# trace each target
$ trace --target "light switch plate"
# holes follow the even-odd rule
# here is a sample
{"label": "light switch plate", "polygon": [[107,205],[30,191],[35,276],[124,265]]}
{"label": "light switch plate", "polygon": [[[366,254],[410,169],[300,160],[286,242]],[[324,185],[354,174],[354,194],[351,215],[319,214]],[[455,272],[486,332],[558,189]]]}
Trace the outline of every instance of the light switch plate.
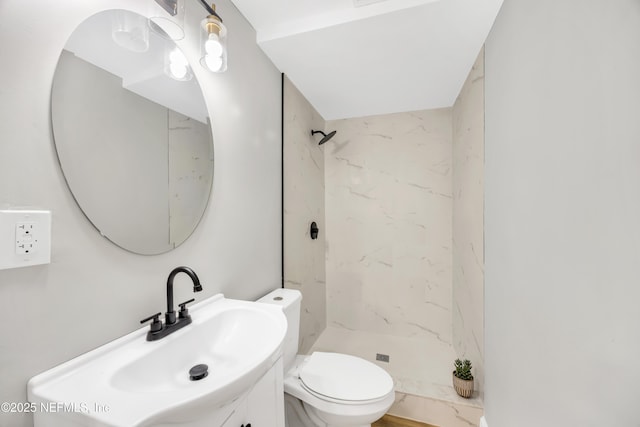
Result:
{"label": "light switch plate", "polygon": [[51,211],[45,210],[0,210],[0,269],[5,269],[37,265],[50,263],[51,245]]}

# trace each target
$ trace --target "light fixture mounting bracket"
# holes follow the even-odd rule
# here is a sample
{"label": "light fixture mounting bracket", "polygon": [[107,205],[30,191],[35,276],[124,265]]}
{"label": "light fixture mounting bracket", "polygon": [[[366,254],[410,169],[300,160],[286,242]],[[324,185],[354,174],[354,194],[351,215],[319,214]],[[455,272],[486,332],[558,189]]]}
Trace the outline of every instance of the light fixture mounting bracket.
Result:
{"label": "light fixture mounting bracket", "polygon": [[157,4],[161,6],[168,14],[172,16],[176,16],[178,12],[178,1],[180,0],[155,0]]}

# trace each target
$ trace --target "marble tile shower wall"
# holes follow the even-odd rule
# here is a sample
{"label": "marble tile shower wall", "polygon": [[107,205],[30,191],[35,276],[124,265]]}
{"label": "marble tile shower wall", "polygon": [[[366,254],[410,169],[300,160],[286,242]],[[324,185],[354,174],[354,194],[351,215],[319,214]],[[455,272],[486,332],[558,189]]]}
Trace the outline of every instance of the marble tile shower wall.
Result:
{"label": "marble tile shower wall", "polygon": [[325,166],[327,316],[329,326],[409,337],[430,336],[448,344],[452,343],[452,110],[448,108],[342,120],[327,122],[327,130],[337,130],[337,134],[325,147]]}
{"label": "marble tile shower wall", "polygon": [[469,358],[474,365],[475,388],[483,396],[484,378],[484,309],[484,226],[483,222],[484,196],[484,49],[482,49],[454,105],[453,112],[453,238],[453,326],[454,348],[460,357]]}
{"label": "marble tile shower wall", "polygon": [[[325,245],[324,165],[323,153],[315,138],[311,138],[311,129],[323,130],[326,122],[315,110],[290,81],[285,76],[284,87],[284,181],[284,287],[301,290],[303,296],[301,309],[299,351],[306,354],[326,326]],[[320,230],[317,240],[310,240],[309,229],[312,221],[316,222]]]}

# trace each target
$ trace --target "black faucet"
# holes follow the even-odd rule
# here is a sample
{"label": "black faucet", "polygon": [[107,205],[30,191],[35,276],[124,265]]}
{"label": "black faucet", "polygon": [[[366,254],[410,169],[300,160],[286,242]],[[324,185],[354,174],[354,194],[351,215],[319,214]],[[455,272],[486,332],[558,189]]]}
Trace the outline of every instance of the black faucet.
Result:
{"label": "black faucet", "polygon": [[167,311],[165,315],[165,324],[160,321],[159,317],[162,313],[157,313],[141,321],[142,324],[152,319],[149,331],[147,335],[147,341],[154,341],[162,338],[191,323],[192,321],[187,309],[186,305],[194,301],[194,298],[179,304],[180,309],[177,320],[173,304],[173,281],[176,275],[181,272],[185,273],[192,279],[194,292],[198,292],[202,291],[202,287],[198,278],[194,271],[188,267],[181,266],[172,270],[168,277],[166,290],[167,294]]}

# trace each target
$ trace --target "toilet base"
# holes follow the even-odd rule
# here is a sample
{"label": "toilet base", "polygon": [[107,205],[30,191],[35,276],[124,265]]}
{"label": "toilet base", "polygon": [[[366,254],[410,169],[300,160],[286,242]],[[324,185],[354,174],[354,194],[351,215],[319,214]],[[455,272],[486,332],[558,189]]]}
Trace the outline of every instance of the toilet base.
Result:
{"label": "toilet base", "polygon": [[286,393],[284,395],[285,417],[285,427],[318,427],[311,419],[304,408],[302,402],[298,399]]}
{"label": "toilet base", "polygon": [[308,411],[305,404],[300,400],[295,397],[285,393],[284,397],[285,409],[285,426],[288,427],[371,427],[371,424],[343,425],[327,424],[316,416],[313,411]]}

